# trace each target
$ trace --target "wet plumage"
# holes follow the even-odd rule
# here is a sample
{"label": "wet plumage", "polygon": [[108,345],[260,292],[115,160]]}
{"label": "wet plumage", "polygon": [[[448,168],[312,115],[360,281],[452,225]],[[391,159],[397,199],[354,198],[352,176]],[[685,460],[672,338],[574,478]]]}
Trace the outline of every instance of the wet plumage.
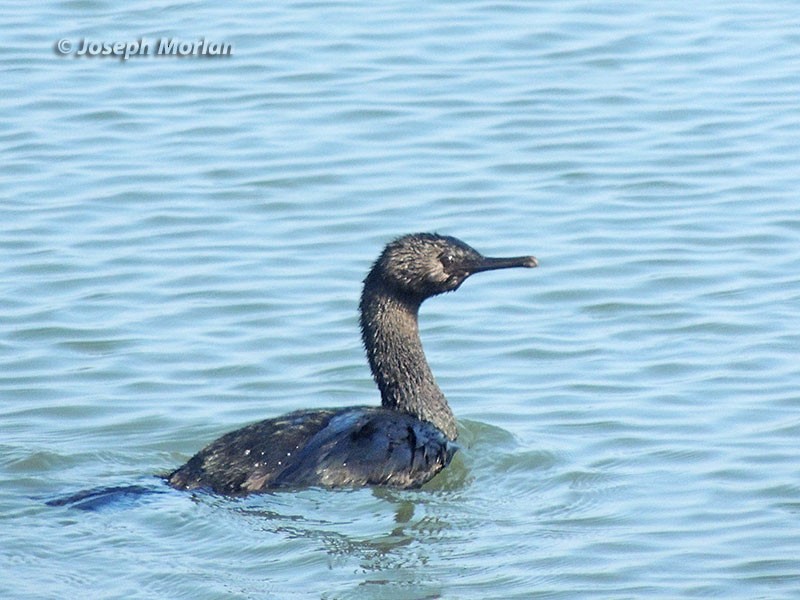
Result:
{"label": "wet plumage", "polygon": [[426,361],[419,336],[417,317],[420,304],[428,297],[457,289],[467,277],[477,272],[501,268],[538,266],[534,257],[487,258],[456,238],[431,234],[414,234],[401,237],[387,245],[365,278],[360,305],[360,324],[367,357],[382,400],[382,407],[357,407],[298,411],[243,427],[218,438],[166,477],[171,486],[181,489],[205,488],[225,495],[239,495],[276,488],[316,486],[330,487],[380,485],[404,488],[420,486],[446,467],[457,448],[455,418]]}

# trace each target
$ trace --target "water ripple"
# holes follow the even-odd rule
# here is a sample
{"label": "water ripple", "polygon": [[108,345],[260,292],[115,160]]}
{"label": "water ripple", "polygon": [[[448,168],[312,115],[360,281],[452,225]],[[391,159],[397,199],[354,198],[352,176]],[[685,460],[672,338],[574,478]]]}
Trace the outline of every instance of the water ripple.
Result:
{"label": "water ripple", "polygon": [[[699,8],[629,2],[605,6],[471,0],[460,5],[391,6],[301,1],[278,6],[244,0],[231,7],[162,2],[145,9],[90,1],[9,5],[4,16],[4,80],[0,219],[0,367],[3,566],[14,576],[0,586],[0,597],[70,597],[90,587],[115,597],[276,597],[660,597],[793,598],[798,596],[796,447],[800,220],[796,217],[798,107],[796,8],[791,2],[709,3]],[[534,273],[489,273],[422,307],[421,332],[434,371],[460,419],[462,450],[448,472],[423,491],[310,491],[238,501],[169,493],[122,511],[82,516],[32,500],[95,487],[138,485],[140,478],[166,471],[216,436],[245,423],[298,408],[378,402],[359,343],[356,314],[360,280],[384,242],[402,232],[432,229],[461,237],[488,254],[535,253],[542,264]],[[56,40],[160,38],[223,39],[235,45],[231,60],[73,58],[53,54]]]}

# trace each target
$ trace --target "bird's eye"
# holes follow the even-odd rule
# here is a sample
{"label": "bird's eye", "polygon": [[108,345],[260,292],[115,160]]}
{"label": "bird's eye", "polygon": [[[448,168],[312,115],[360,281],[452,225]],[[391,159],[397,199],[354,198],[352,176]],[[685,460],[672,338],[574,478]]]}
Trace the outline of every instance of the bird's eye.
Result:
{"label": "bird's eye", "polygon": [[440,257],[440,261],[443,266],[447,268],[451,266],[455,260],[454,256],[449,252],[444,252]]}

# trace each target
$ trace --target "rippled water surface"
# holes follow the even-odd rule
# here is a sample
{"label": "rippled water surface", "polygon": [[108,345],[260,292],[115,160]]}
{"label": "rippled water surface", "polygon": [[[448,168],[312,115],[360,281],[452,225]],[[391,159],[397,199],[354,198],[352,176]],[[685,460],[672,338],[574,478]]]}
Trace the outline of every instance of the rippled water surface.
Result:
{"label": "rippled water surface", "polygon": [[[800,199],[800,15],[796,2],[487,2],[435,3],[275,2],[156,2],[145,5],[88,0],[8,4],[1,23],[0,221],[0,598],[23,598],[796,598],[800,597]],[[157,478],[224,431],[294,409],[378,402],[359,343],[356,312],[361,278],[384,243],[401,233],[431,229],[460,237],[487,254],[537,254],[539,270],[486,273],[422,307],[421,332],[432,366],[460,421],[462,450],[449,468],[423,490],[304,490],[234,500],[165,490]],[[231,43],[232,57],[74,56],[81,40],[110,43],[163,38]],[[121,497],[93,512],[44,503],[82,490],[130,484],[165,493]],[[70,41],[71,53],[58,56],[57,41]]]}

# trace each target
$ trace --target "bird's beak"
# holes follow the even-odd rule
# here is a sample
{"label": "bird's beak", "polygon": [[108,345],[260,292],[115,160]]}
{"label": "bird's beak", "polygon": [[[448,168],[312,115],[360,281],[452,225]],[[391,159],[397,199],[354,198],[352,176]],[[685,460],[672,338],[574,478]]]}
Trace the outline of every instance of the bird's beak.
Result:
{"label": "bird's beak", "polygon": [[470,273],[476,273],[486,271],[499,269],[520,267],[529,268],[534,268],[538,266],[538,260],[533,256],[522,256],[518,257],[483,257],[475,264],[470,269]]}

